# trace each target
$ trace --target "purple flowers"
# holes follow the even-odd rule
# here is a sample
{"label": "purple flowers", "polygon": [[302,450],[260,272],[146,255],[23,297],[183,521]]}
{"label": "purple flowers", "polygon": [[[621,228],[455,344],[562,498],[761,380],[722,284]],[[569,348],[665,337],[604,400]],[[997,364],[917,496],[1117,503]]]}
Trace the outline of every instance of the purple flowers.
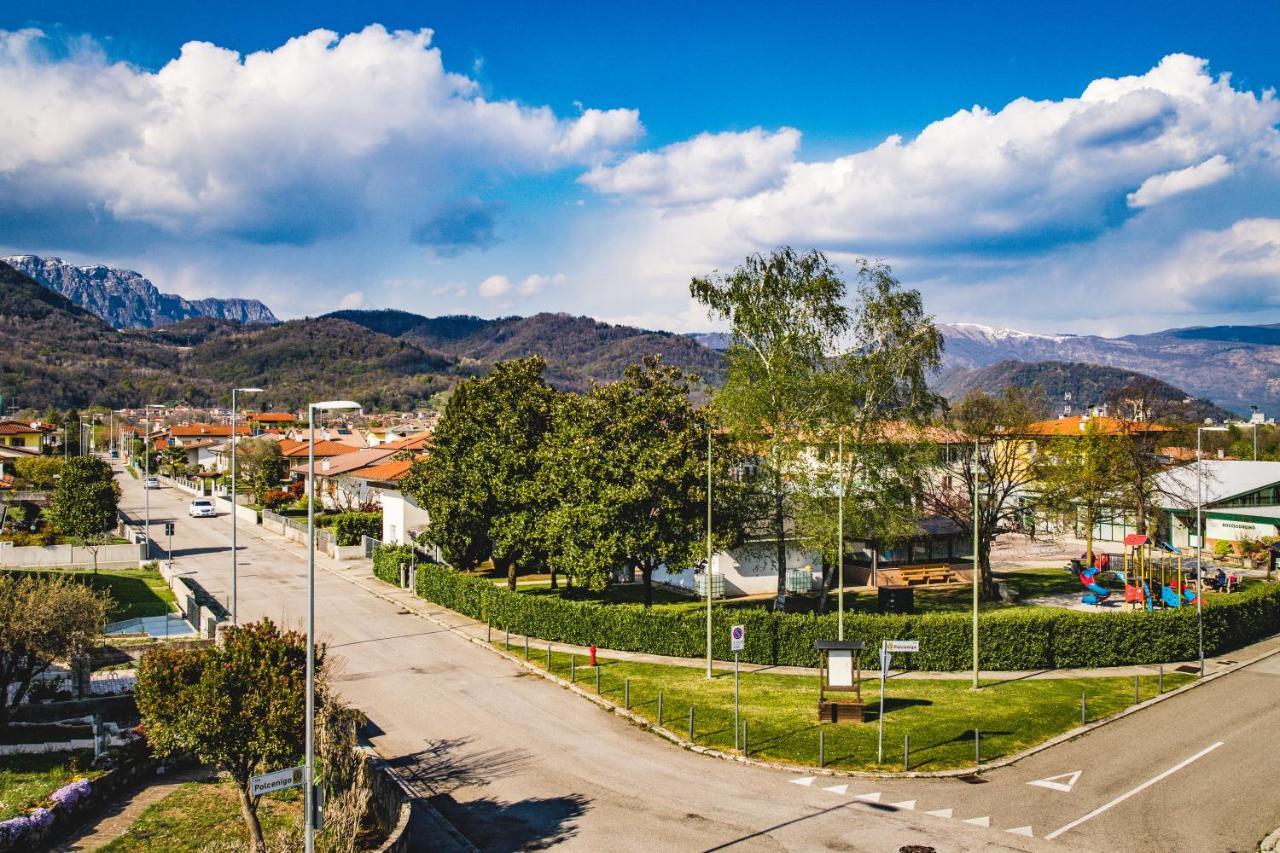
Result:
{"label": "purple flowers", "polygon": [[50,826],[54,820],[54,816],[49,810],[38,807],[26,815],[8,820],[0,823],[0,841],[13,843],[22,840],[27,837],[30,833],[42,830]]}
{"label": "purple flowers", "polygon": [[86,780],[78,780],[59,789],[51,795],[51,801],[65,808],[71,808],[89,796],[91,789],[90,783]]}

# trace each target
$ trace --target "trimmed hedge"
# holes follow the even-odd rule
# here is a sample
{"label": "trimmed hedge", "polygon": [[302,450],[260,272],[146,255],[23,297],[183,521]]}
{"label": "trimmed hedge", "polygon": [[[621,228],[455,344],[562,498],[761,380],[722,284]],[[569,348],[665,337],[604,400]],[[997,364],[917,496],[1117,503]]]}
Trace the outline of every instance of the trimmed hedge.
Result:
{"label": "trimmed hedge", "polygon": [[[485,579],[466,576],[436,564],[418,563],[418,596],[478,620],[489,620],[498,629],[551,641],[681,657],[699,657],[705,654],[705,614],[624,604],[609,605],[514,593]],[[980,615],[980,667],[992,670],[1025,670],[1115,666],[1195,659],[1197,655],[1197,621],[1194,608],[1151,612],[1088,613],[1046,608],[996,610]],[[746,644],[740,659],[757,664],[817,666],[816,639],[836,637],[836,615],[774,614],[762,608],[716,608],[713,612],[713,654],[718,660],[731,658],[728,633],[733,623],[746,626]],[[896,664],[929,671],[962,671],[972,666],[971,616],[960,612],[911,615],[846,614],[846,638],[866,640],[869,650],[877,649],[882,639],[919,639],[920,653],[895,659]],[[1206,655],[1217,655],[1280,632],[1280,585],[1267,584],[1227,597],[1205,600],[1204,631]],[[409,547],[382,548],[374,557],[374,573],[385,582],[398,583],[399,563],[409,559]],[[864,654],[864,666],[875,666],[875,651]]]}
{"label": "trimmed hedge", "polygon": [[375,539],[382,535],[382,512],[347,512],[333,516],[330,525],[336,537],[338,546],[351,546],[360,544],[364,535]]}

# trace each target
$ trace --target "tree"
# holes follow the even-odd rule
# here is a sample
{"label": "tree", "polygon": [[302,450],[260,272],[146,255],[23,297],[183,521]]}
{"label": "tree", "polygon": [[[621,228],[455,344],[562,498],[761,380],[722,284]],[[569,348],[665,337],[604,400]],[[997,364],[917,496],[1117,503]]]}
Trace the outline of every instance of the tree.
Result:
{"label": "tree", "polygon": [[24,701],[33,682],[59,660],[71,664],[86,655],[102,631],[110,604],[110,596],[74,582],[66,575],[27,575],[0,571],[0,735],[5,733],[13,709]]}
{"label": "tree", "polygon": [[1151,377],[1141,377],[1109,394],[1108,401],[1125,420],[1115,438],[1118,452],[1124,459],[1123,471],[1126,475],[1119,503],[1132,512],[1137,533],[1146,534],[1153,521],[1157,523],[1161,495],[1173,496],[1162,491],[1160,475],[1170,467],[1158,452],[1159,444],[1179,435],[1182,430],[1165,424],[1176,424],[1185,407],[1180,400],[1174,400],[1164,393],[1165,384]]}
{"label": "tree", "polygon": [[97,554],[106,533],[116,522],[120,488],[114,480],[110,465],[101,459],[85,456],[70,458],[64,466],[56,487],[53,491],[46,514],[54,531],[68,537],[75,537],[94,554],[94,572],[97,573]]}
{"label": "tree", "polygon": [[1027,436],[1026,427],[1044,414],[1043,395],[1010,387],[999,398],[975,390],[947,413],[942,425],[953,434],[938,442],[939,467],[933,475],[925,477],[920,483],[925,511],[948,519],[969,532],[975,528],[974,494],[977,490],[978,562],[982,600],[997,600],[998,590],[991,574],[990,551],[997,534],[1023,526],[1025,510],[1018,499],[1037,482],[1040,473],[1036,441]]}
{"label": "tree", "polygon": [[[242,815],[253,851],[265,850],[257,811],[260,798],[251,795],[249,786],[252,775],[296,765],[304,754],[305,738],[306,636],[298,631],[282,631],[269,620],[227,629],[220,645],[189,648],[163,645],[145,653],[139,668],[135,696],[150,746],[161,756],[187,751],[227,772],[238,788]],[[323,684],[325,653],[322,645],[316,649],[317,685]]]}
{"label": "tree", "polygon": [[1093,540],[1095,526],[1111,517],[1123,503],[1126,487],[1130,480],[1130,458],[1125,446],[1127,441],[1124,437],[1108,434],[1091,418],[1080,436],[1055,438],[1045,445],[1041,454],[1038,487],[1041,505],[1056,510],[1072,522],[1078,522],[1085,527],[1087,563],[1092,564],[1094,559]]}
{"label": "tree", "polygon": [[186,450],[178,445],[169,445],[158,455],[162,469],[167,469],[170,476],[183,476],[186,472],[188,455]]}
{"label": "tree", "polygon": [[551,428],[538,453],[538,473],[530,489],[547,504],[537,529],[550,566],[569,575],[577,584],[596,590],[605,587],[614,568],[632,566],[642,574],[645,607],[652,605],[652,574],[663,564],[673,570],[695,562],[705,534],[707,419],[688,402],[689,378],[651,355],[641,364],[627,367],[620,382],[594,386],[586,396],[564,395],[556,405]]}
{"label": "tree", "polygon": [[459,569],[471,569],[490,556],[497,568],[507,573],[509,587],[514,590],[518,564],[539,560],[536,544],[538,502],[527,485],[536,475],[536,454],[549,425],[555,393],[543,380],[546,363],[540,356],[498,363],[486,377],[464,381],[457,386],[434,433],[432,450],[426,459],[415,462],[400,484],[429,515],[428,540],[441,548],[446,560]]}
{"label": "tree", "polygon": [[43,455],[15,460],[14,471],[18,478],[24,481],[34,489],[50,489],[55,486],[63,468],[63,459],[58,456]]}
{"label": "tree", "polygon": [[285,469],[285,459],[278,442],[267,439],[236,440],[236,473],[241,482],[248,484],[254,495],[255,503],[261,504],[265,493],[279,488]]}

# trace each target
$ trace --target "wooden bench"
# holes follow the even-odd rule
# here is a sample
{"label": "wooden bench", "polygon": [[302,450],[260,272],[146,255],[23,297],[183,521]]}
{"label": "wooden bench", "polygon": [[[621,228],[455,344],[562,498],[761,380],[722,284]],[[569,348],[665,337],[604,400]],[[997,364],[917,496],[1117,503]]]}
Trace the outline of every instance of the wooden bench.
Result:
{"label": "wooden bench", "polygon": [[950,566],[944,564],[901,567],[897,570],[901,581],[908,586],[950,582],[952,578]]}

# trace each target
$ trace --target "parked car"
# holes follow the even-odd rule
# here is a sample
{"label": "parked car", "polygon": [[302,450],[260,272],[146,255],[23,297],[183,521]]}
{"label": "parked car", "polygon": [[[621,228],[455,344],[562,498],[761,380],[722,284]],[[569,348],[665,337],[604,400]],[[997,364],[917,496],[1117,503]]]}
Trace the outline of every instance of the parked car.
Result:
{"label": "parked car", "polygon": [[148,476],[143,479],[143,483],[144,489],[156,489],[160,488],[160,483],[158,477]]}
{"label": "parked car", "polygon": [[215,517],[216,513],[213,501],[207,498],[198,498],[191,501],[189,508],[189,515],[192,517]]}

